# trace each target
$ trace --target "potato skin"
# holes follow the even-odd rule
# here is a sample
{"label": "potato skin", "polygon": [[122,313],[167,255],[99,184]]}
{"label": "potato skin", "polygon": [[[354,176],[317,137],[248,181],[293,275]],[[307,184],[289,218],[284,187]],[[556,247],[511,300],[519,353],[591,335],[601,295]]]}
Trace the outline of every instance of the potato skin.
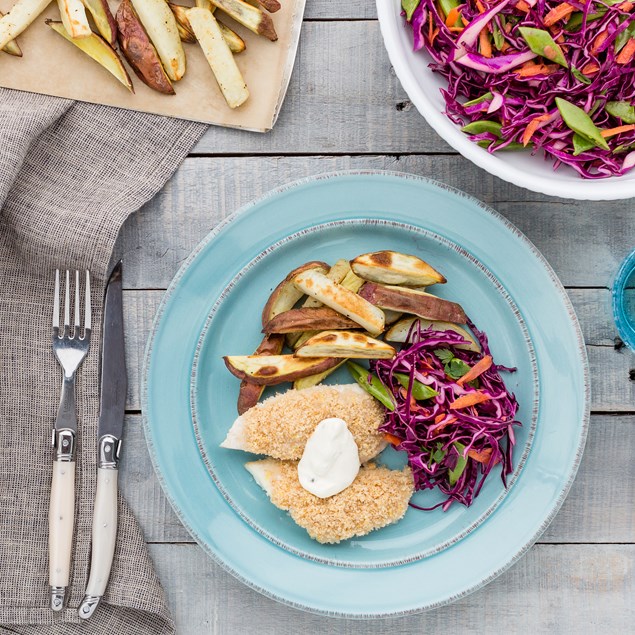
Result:
{"label": "potato skin", "polygon": [[132,5],[130,0],[122,0],[116,15],[118,31],[118,39],[121,50],[126,59],[137,75],[143,82],[153,89],[164,94],[175,94],[173,87],[161,63],[156,50],[139,19]]}

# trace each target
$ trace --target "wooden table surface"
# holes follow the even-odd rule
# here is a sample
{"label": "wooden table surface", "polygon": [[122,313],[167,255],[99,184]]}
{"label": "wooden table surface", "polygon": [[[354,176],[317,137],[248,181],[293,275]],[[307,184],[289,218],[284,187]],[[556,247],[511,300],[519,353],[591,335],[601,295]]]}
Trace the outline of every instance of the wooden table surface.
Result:
{"label": "wooden table surface", "polygon": [[[123,227],[117,249],[125,258],[126,345],[130,378],[126,448],[122,468],[121,487],[140,521],[181,634],[230,633],[448,633],[454,635],[467,632],[632,633],[634,628],[635,564],[635,357],[620,345],[611,317],[609,288],[620,262],[635,245],[635,207],[631,201],[583,203],[551,198],[514,187],[491,176],[459,157],[431,130],[406,97],[385,54],[372,0],[309,0],[296,65],[280,119],[272,132],[265,135],[211,128],[165,188]],[[165,498],[153,472],[142,431],[139,392],[144,347],[155,311],[171,278],[196,244],[221,220],[237,208],[274,187],[299,178],[342,169],[398,170],[439,179],[490,204],[520,228],[543,253],[567,288],[581,322],[591,367],[593,412],[586,451],[575,485],[556,519],[539,541],[519,563],[485,588],[452,605],[410,618],[365,622],[327,619],[282,606],[247,588],[209,560],[180,523]]]}

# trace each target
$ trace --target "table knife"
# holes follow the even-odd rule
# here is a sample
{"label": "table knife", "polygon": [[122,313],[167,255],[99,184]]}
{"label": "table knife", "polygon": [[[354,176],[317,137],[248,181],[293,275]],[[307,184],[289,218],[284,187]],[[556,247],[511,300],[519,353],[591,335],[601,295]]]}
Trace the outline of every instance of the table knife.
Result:
{"label": "table knife", "polygon": [[92,530],[92,544],[90,573],[85,595],[78,609],[80,618],[87,619],[93,614],[104,594],[110,574],[115,546],[117,527],[117,494],[118,464],[121,450],[127,383],[125,360],[122,295],[122,269],[120,261],[114,268],[107,284],[104,307],[101,365],[100,404],[97,453],[98,465],[97,481]]}

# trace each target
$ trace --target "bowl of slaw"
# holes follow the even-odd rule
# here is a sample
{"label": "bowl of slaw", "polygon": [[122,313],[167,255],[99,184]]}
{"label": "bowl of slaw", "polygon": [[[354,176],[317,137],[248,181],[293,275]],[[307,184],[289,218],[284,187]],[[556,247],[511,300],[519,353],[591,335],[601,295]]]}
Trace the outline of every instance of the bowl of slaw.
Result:
{"label": "bowl of slaw", "polygon": [[[428,45],[415,52],[412,24],[407,22],[400,0],[377,0],[377,8],[382,35],[393,67],[411,101],[437,133],[458,152],[478,166],[506,181],[533,191],[554,196],[584,200],[611,200],[635,197],[635,169],[624,169],[617,177],[608,173],[611,168],[614,172],[622,166],[629,167],[628,151],[607,160],[607,174],[594,173],[591,178],[557,159],[553,154],[545,154],[543,146],[550,143],[564,148],[563,152],[573,155],[572,130],[567,137],[567,127],[552,100],[551,111],[545,105],[545,112],[551,113],[551,120],[546,115],[547,128],[535,132],[536,147],[493,152],[485,146],[499,142],[489,132],[477,127],[477,135],[468,135],[461,128],[473,119],[463,117],[462,122],[448,106],[448,88],[454,88],[459,109],[469,99],[459,94],[462,87],[450,86],[447,77],[429,67],[436,62],[430,54]],[[532,59],[529,44],[525,50],[519,45],[515,48],[512,42],[511,53],[494,51],[493,60],[486,60],[487,64],[498,63],[501,58],[520,53],[528,59],[512,60],[513,68],[538,65],[562,71],[557,65],[535,54]],[[467,42],[466,51],[461,52],[468,64],[466,85],[477,86],[481,60],[478,43]],[[586,85],[580,85],[576,96],[563,84],[562,95],[555,100],[565,106],[562,101],[578,103]],[[515,116],[523,106],[514,109],[513,99],[509,98],[509,85],[501,84],[500,95],[510,103],[510,110]],[[522,141],[521,129],[510,126],[503,131],[511,129],[515,136],[509,133],[507,140],[513,139],[513,146],[519,146],[518,141]],[[552,87],[555,80],[539,76],[535,80],[535,99],[539,99],[542,81],[550,81]],[[613,130],[623,122],[607,115],[605,128]],[[532,121],[531,117],[522,118],[522,114],[517,116],[518,122],[526,130]],[[485,2],[485,12],[509,2]],[[485,86],[492,76],[484,72],[483,77],[483,94],[491,93]],[[597,88],[600,82],[587,84],[601,96],[603,87]],[[603,151],[598,145],[589,156],[603,156]],[[576,47],[569,47],[565,45],[569,60]],[[583,12],[584,2],[578,11],[588,18],[589,12]],[[556,36],[556,26],[548,31]],[[471,98],[478,94],[478,89],[474,88]],[[549,12],[542,2],[543,13]],[[547,132],[552,130],[552,137],[547,138]],[[443,48],[443,41],[439,42],[439,49]],[[604,76],[605,68],[597,76]],[[465,20],[460,26],[465,31]],[[479,18],[470,17],[474,23]],[[615,148],[615,138],[610,145]],[[575,165],[587,166],[588,162]],[[566,24],[566,16],[560,24]],[[437,60],[437,68],[443,65]],[[485,119],[497,119],[486,115]],[[589,19],[589,24],[598,25]],[[572,149],[564,146],[568,142]],[[576,69],[577,77],[581,73]]]}

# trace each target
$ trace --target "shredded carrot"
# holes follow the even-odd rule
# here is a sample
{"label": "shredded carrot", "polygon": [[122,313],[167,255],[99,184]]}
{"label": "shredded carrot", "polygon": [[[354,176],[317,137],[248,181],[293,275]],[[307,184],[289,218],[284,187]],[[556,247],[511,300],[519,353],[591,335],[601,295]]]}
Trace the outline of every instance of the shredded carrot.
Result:
{"label": "shredded carrot", "polygon": [[506,34],[510,34],[513,27],[511,23],[506,23],[504,27],[504,30]]}
{"label": "shredded carrot", "polygon": [[457,6],[458,7],[454,7],[449,11],[445,21],[446,26],[451,27],[455,26],[455,25],[458,20],[460,16],[461,7]]}
{"label": "shredded carrot", "polygon": [[491,457],[492,453],[492,448],[487,448],[479,452],[479,451],[472,449],[468,450],[467,455],[468,457],[473,459],[478,462],[484,464],[488,463]]}
{"label": "shredded carrot", "polygon": [[457,380],[458,385],[462,386],[466,383],[474,380],[491,367],[493,360],[491,355],[486,355],[467,371],[462,377]]}
{"label": "shredded carrot", "polygon": [[488,401],[491,397],[480,391],[474,391],[476,392],[467,393],[456,398],[450,405],[450,409],[456,410],[464,408]]}
{"label": "shredded carrot", "polygon": [[503,53],[507,51],[510,47],[510,45],[506,40],[501,47],[500,51]]}
{"label": "shredded carrot", "polygon": [[602,130],[601,132],[601,136],[606,139],[617,135],[625,132],[629,132],[635,130],[635,124],[628,125],[623,125],[615,128]]}
{"label": "shredded carrot", "polygon": [[532,77],[536,75],[548,75],[553,73],[558,69],[558,65],[532,64],[530,65],[521,67],[521,68],[514,71],[519,77]]}
{"label": "shredded carrot", "polygon": [[401,444],[402,440],[394,435],[393,435],[389,433],[384,433],[384,439],[389,443],[394,446]]}
{"label": "shredded carrot", "polygon": [[431,11],[428,15],[428,39],[431,44],[432,44],[433,32],[434,28],[432,15]]}
{"label": "shredded carrot", "polygon": [[554,24],[560,20],[566,18],[573,12],[574,8],[573,6],[566,2],[564,2],[551,9],[547,14],[543,22],[546,26],[550,26]]}
{"label": "shredded carrot", "polygon": [[461,33],[464,29],[463,27],[450,27],[447,29],[451,32]]}
{"label": "shredded carrot", "polygon": [[635,6],[634,2],[627,1],[626,2],[622,2],[617,8],[622,11],[626,12],[630,12]]}
{"label": "shredded carrot", "polygon": [[582,74],[586,76],[589,76],[594,74],[598,72],[600,69],[599,65],[594,62],[591,62],[587,64],[581,69]]}
{"label": "shredded carrot", "polygon": [[436,39],[437,36],[439,35],[440,29],[437,27],[433,32],[431,35],[430,40],[430,44],[433,44]]}
{"label": "shredded carrot", "polygon": [[480,0],[476,0],[475,4],[480,14],[484,13],[485,12],[485,8],[484,6]]}
{"label": "shredded carrot", "polygon": [[461,16],[461,21],[462,21],[464,26],[467,27],[469,25],[469,21],[462,15]]}
{"label": "shredded carrot", "polygon": [[604,42],[608,36],[608,31],[604,30],[596,36],[591,47],[590,52],[592,55],[596,55],[598,53],[599,49]]}
{"label": "shredded carrot", "polygon": [[479,47],[480,53],[483,57],[490,58],[492,57],[492,48],[487,28],[484,28],[479,35]]}
{"label": "shredded carrot", "polygon": [[635,55],[635,39],[631,38],[627,43],[621,50],[616,59],[617,64],[624,65],[628,63],[632,60]]}
{"label": "shredded carrot", "polygon": [[444,413],[440,413],[435,417],[434,422],[436,424],[440,423],[445,417],[447,415]]}
{"label": "shredded carrot", "polygon": [[518,1],[515,8],[525,13],[529,12],[531,8],[529,4],[524,0],[518,0]]}
{"label": "shredded carrot", "polygon": [[530,121],[525,130],[522,137],[522,142],[524,146],[528,145],[534,133],[540,128],[540,124],[550,118],[550,114],[546,114],[536,117]]}

